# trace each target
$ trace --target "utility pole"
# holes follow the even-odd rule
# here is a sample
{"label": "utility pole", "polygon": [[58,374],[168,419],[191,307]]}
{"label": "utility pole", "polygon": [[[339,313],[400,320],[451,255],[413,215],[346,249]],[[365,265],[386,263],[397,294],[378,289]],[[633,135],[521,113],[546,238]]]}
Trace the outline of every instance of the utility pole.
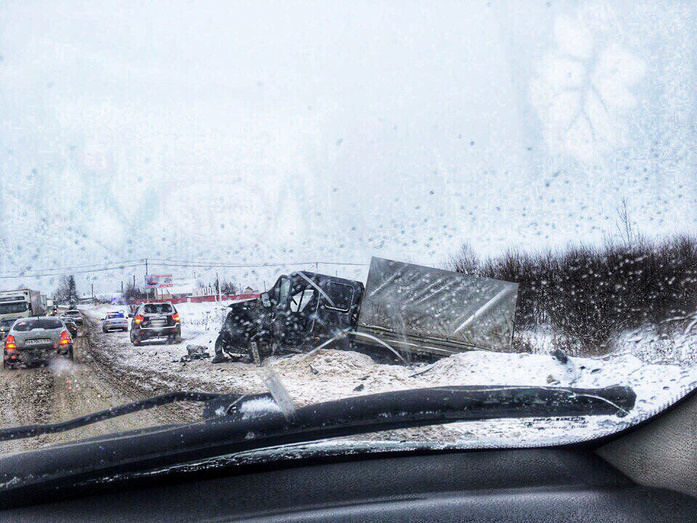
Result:
{"label": "utility pole", "polygon": [[91,286],[91,290],[92,300],[94,300],[94,285],[92,282]]}
{"label": "utility pole", "polygon": [[217,302],[220,301],[220,291],[219,276],[217,271],[216,274],[216,300]]}
{"label": "utility pole", "polygon": [[121,281],[121,294],[123,297],[124,289],[124,283],[122,279]]}
{"label": "utility pole", "polygon": [[[145,275],[147,278],[148,272],[148,260],[146,257],[145,262]],[[148,300],[149,295],[149,291],[147,287],[146,286],[145,292],[146,290],[146,300]]]}

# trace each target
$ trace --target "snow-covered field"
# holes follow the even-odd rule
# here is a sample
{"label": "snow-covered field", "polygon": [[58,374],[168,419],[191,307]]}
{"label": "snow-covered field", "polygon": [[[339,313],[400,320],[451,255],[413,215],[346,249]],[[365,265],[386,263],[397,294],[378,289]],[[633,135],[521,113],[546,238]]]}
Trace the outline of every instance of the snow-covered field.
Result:
{"label": "snow-covered field", "polygon": [[[454,355],[431,364],[422,364],[411,367],[376,363],[364,354],[327,348],[308,354],[269,358],[263,367],[240,363],[211,364],[209,359],[180,362],[188,344],[205,345],[213,356],[213,345],[225,313],[225,304],[178,304],[182,323],[183,343],[176,345],[147,345],[132,347],[126,333],[99,334],[105,341],[104,354],[115,367],[137,380],[143,388],[155,391],[179,389],[253,393],[265,391],[264,380],[271,371],[280,379],[296,406],[352,396],[415,388],[455,385],[511,385],[591,388],[618,385],[629,385],[637,394],[636,406],[627,417],[592,416],[561,420],[539,419],[502,420],[460,423],[438,427],[436,439],[463,446],[514,446],[569,442],[613,432],[649,417],[697,386],[697,328],[672,337],[667,337],[650,330],[627,333],[618,340],[616,350],[609,355],[597,358],[570,357],[565,364],[550,354],[506,353],[474,351]],[[105,307],[85,311],[94,319],[102,317]]]}

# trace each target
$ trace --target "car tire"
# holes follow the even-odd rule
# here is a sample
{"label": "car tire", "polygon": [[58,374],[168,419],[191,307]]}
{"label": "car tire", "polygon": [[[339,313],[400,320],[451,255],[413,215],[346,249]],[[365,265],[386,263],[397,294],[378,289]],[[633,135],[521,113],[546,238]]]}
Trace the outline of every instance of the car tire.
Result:
{"label": "car tire", "polygon": [[105,333],[107,333],[108,332],[106,328],[102,328],[102,332]]}
{"label": "car tire", "polygon": [[178,344],[182,342],[182,338],[181,334],[177,334],[174,338],[174,343]]}
{"label": "car tire", "polygon": [[219,335],[216,340],[215,345],[215,351],[216,353],[220,352],[222,354],[226,354],[227,352],[227,346],[224,341],[222,335]]}
{"label": "car tire", "polygon": [[70,347],[67,354],[68,359],[72,362],[76,361],[75,360],[73,347]]}
{"label": "car tire", "polygon": [[130,337],[131,343],[135,346],[139,345],[140,344],[140,340],[138,336],[133,334],[133,331],[131,331],[131,335]]}

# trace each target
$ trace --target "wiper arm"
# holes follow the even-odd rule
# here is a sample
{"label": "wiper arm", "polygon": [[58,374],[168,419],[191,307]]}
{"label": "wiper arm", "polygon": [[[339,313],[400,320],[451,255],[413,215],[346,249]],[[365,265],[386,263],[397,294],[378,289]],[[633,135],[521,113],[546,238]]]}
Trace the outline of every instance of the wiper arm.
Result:
{"label": "wiper arm", "polygon": [[174,392],[166,394],[92,413],[66,421],[41,425],[39,424],[0,429],[0,441],[14,440],[35,437],[40,435],[64,432],[129,414],[177,402],[207,402],[222,397],[229,397],[228,395],[212,393],[196,392]]}
{"label": "wiper arm", "polygon": [[58,423],[17,427],[0,430],[0,441],[19,439],[71,430],[102,421],[167,404],[182,401],[208,402],[205,408],[206,417],[215,421],[237,422],[226,436],[233,439],[236,432],[245,440],[251,432],[256,440],[288,433],[321,432],[320,438],[434,424],[502,418],[575,416],[588,415],[611,415],[624,416],[634,407],[636,395],[631,388],[622,386],[594,389],[551,387],[487,386],[452,386],[389,392],[353,397],[315,404],[295,409],[291,419],[281,410],[250,417],[240,413],[245,402],[262,398],[272,401],[272,396],[268,394],[242,396],[197,392],[175,392],[132,403]]}

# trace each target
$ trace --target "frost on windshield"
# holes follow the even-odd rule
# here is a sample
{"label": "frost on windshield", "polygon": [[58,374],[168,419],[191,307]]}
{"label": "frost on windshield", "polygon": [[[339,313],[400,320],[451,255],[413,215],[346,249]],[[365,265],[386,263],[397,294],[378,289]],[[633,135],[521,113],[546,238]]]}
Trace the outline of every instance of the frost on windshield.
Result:
{"label": "frost on windshield", "polygon": [[[199,391],[253,395],[282,390],[286,411],[321,401],[410,389],[454,385],[584,388],[629,385],[637,394],[636,406],[626,417],[589,415],[566,419],[512,419],[470,422],[364,437],[373,444],[404,441],[463,446],[538,445],[583,439],[620,430],[666,407],[697,385],[697,130],[696,6],[686,3],[542,3],[531,5],[368,5],[275,5],[259,2],[230,10],[226,3],[126,6],[114,1],[92,11],[68,0],[47,5],[25,3],[4,7],[0,18],[0,332],[4,345],[2,426],[52,423],[166,392]],[[147,426],[202,421],[198,410],[175,405],[31,441],[2,443],[11,452]],[[55,318],[65,350],[60,355],[37,329],[25,333],[14,321],[43,314]],[[252,419],[274,410],[268,398],[248,405]]]}

